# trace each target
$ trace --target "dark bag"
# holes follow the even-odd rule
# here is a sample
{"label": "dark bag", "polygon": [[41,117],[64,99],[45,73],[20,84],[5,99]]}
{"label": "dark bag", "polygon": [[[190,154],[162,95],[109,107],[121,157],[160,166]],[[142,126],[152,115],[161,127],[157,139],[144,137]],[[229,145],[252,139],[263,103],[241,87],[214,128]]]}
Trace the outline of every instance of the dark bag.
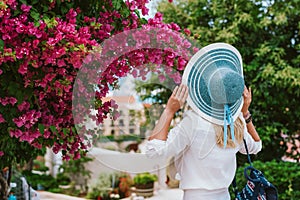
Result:
{"label": "dark bag", "polygon": [[236,179],[235,177],[232,183],[235,194],[236,200],[278,200],[278,195],[277,188],[267,180],[264,176],[262,172],[254,168],[251,161],[246,142],[244,139],[244,143],[246,150],[248,158],[248,163],[249,161],[250,165],[244,169],[244,175],[247,180],[247,184],[246,185],[242,190],[241,192],[238,192],[236,184]]}

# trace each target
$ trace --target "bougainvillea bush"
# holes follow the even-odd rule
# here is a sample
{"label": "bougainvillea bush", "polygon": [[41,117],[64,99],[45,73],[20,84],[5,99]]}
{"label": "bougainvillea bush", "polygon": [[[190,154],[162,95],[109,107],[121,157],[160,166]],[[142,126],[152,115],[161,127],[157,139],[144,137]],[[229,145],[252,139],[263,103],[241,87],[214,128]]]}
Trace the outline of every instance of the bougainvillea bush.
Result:
{"label": "bougainvillea bush", "polygon": [[[141,16],[147,14],[148,10],[146,6],[147,0],[128,1],[118,0],[90,0],[86,1],[40,0],[7,0],[0,3],[0,113],[0,156],[1,160],[0,168],[18,162],[26,160],[45,147],[51,147],[54,152],[62,151],[64,159],[79,158],[87,148],[87,144],[76,128],[76,124],[82,124],[86,116],[80,116],[82,110],[98,109],[98,114],[92,119],[100,123],[111,113],[114,119],[118,117],[117,106],[114,101],[102,102],[101,98],[106,96],[110,88],[118,88],[118,79],[130,73],[137,77],[145,77],[149,71],[159,73],[162,81],[166,75],[173,78],[176,83],[180,83],[180,74],[184,68],[191,53],[195,50],[191,42],[186,39],[184,35],[190,34],[188,30],[182,30],[177,24],[163,24],[161,14],[157,13],[153,19],[146,20]],[[93,95],[92,106],[74,100]],[[96,89],[89,90],[85,85],[97,85]],[[84,75],[79,79],[77,75],[79,71]],[[76,81],[76,93],[73,87]],[[150,63],[149,67],[145,67],[146,63]],[[116,35],[115,39],[109,39]],[[140,30],[135,32],[130,30]],[[75,112],[78,116],[74,116]]]}

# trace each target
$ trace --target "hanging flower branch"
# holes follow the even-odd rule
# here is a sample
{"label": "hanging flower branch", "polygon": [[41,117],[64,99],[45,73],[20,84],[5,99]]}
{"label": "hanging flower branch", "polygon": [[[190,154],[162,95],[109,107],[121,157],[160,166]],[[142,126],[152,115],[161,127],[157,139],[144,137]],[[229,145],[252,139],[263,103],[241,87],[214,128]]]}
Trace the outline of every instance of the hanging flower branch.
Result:
{"label": "hanging flower branch", "polygon": [[[107,95],[110,88],[118,88],[118,80],[129,73],[136,77],[145,77],[149,71],[159,73],[162,81],[165,75],[173,78],[176,83],[180,82],[181,73],[193,51],[195,50],[193,44],[185,38],[180,27],[175,24],[163,24],[162,15],[157,13],[155,17],[147,21],[139,16],[139,11],[145,16],[149,10],[146,6],[147,0],[131,1],[105,0],[94,5],[97,9],[97,18],[79,8],[81,2],[52,0],[34,1],[30,4],[25,0],[10,0],[1,2],[0,7],[0,67],[0,124],[1,134],[9,141],[8,137],[17,138],[21,142],[26,142],[37,149],[46,146],[52,147],[55,153],[62,150],[65,159],[78,158],[79,151],[87,149],[83,136],[88,130],[82,125],[87,116],[101,124],[110,112],[115,120],[118,116],[117,107],[114,101],[102,102],[103,97]],[[0,156],[5,157],[5,150],[0,141]],[[95,115],[91,115],[90,110],[94,108],[99,112]],[[151,67],[144,67],[148,63],[156,64]],[[77,125],[81,125],[81,129],[76,129]]]}

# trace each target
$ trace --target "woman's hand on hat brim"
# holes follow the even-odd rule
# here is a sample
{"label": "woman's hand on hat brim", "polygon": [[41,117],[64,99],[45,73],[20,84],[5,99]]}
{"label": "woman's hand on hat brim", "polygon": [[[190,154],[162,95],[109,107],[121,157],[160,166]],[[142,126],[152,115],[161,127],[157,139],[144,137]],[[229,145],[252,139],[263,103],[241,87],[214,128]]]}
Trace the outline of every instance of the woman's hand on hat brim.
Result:
{"label": "woman's hand on hat brim", "polygon": [[243,95],[244,100],[244,104],[243,105],[242,110],[241,110],[244,115],[248,112],[249,107],[252,101],[252,95],[251,88],[248,89],[245,85]]}
{"label": "woman's hand on hat brim", "polygon": [[184,104],[185,103],[188,96],[188,87],[186,85],[182,84],[180,85],[175,87],[175,88],[167,103],[166,107],[166,111],[171,112],[173,114],[175,114]]}

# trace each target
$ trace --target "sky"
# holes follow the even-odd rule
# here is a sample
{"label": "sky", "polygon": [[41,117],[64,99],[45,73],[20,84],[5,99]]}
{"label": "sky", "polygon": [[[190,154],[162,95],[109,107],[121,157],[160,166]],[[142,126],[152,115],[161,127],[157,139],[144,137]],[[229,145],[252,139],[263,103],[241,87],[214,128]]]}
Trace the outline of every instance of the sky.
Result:
{"label": "sky", "polygon": [[150,18],[154,17],[154,16],[156,12],[156,8],[157,4],[160,0],[150,0],[150,2],[146,5],[149,9],[149,13],[147,17],[146,15],[146,18]]}

